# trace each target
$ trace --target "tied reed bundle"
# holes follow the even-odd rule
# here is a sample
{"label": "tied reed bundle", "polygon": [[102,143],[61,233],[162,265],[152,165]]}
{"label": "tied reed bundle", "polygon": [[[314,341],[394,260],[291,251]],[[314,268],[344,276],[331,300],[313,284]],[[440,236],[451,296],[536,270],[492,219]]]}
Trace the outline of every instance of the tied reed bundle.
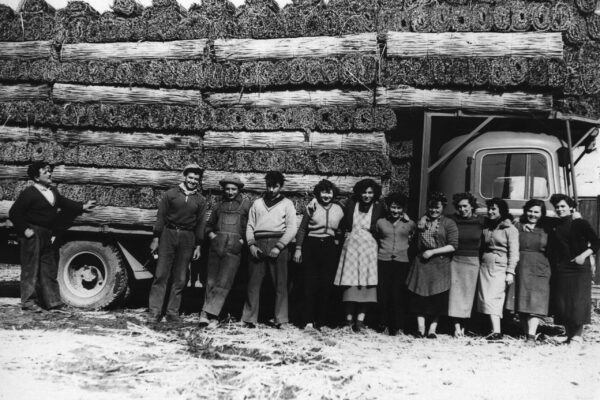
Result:
{"label": "tied reed bundle", "polygon": [[0,4],[0,41],[18,41],[23,40],[23,31],[21,26],[21,22],[18,16],[11,8],[6,5]]}
{"label": "tied reed bundle", "polygon": [[73,1],[68,3],[66,7],[58,10],[56,14],[56,36],[55,41],[59,43],[75,43],[88,41],[88,29],[95,24],[101,15],[87,3],[82,1]]}

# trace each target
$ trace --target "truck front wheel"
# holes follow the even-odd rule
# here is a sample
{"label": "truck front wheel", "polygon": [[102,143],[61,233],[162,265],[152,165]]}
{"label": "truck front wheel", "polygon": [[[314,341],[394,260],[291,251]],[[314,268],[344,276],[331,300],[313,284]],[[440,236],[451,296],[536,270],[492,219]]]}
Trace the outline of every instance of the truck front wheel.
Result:
{"label": "truck front wheel", "polygon": [[127,273],[124,260],[115,246],[92,241],[71,241],[63,245],[60,250],[58,273],[58,281],[62,298],[64,302],[74,307],[98,309],[110,306],[121,300],[125,294],[127,287]]}

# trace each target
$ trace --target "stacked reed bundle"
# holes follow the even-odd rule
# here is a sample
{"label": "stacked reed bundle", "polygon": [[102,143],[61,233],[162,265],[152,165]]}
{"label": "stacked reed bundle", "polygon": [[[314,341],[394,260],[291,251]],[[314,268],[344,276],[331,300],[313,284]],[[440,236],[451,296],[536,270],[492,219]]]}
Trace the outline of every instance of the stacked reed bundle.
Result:
{"label": "stacked reed bundle", "polygon": [[565,87],[563,93],[566,95],[595,95],[600,93],[600,68],[598,68],[598,61],[584,62],[586,61],[571,61],[568,65],[568,74]]}
{"label": "stacked reed bundle", "polygon": [[576,4],[578,8],[582,13],[589,14],[593,13],[596,9],[597,4],[597,0],[575,0],[575,4]]}
{"label": "stacked reed bundle", "polygon": [[0,41],[18,41],[23,40],[23,32],[20,19],[18,15],[9,7],[6,5],[0,4]]}
{"label": "stacked reed bundle", "polygon": [[25,64],[11,68],[12,74],[0,72],[0,79],[13,80],[28,80],[28,75],[34,80],[40,80],[40,71],[49,81],[86,84],[130,85],[156,87],[213,89],[230,88],[278,87],[293,86],[331,86],[336,85],[363,86],[373,84],[377,77],[377,58],[372,56],[349,55],[344,57],[310,58],[298,58],[290,60],[234,62],[216,62],[208,60],[163,60],[141,61],[103,61],[99,60],[64,62],[58,63],[49,61],[44,67],[44,71],[33,70]]}
{"label": "stacked reed bundle", "polygon": [[555,109],[565,114],[570,114],[595,119],[600,119],[600,95],[595,95],[593,96],[575,96],[555,97]]}
{"label": "stacked reed bundle", "polygon": [[66,7],[58,10],[56,14],[56,32],[55,41],[58,43],[70,43],[85,42],[89,40],[88,30],[90,26],[94,26],[101,15],[87,3],[82,1],[70,1]]}
{"label": "stacked reed bundle", "polygon": [[175,0],[153,0],[152,7],[146,8],[143,13],[142,18],[147,22],[147,27],[145,40],[155,41],[180,39],[179,24],[187,17],[187,11]]}
{"label": "stacked reed bundle", "polygon": [[521,86],[526,87],[541,88],[549,86],[553,89],[560,89],[565,79],[566,70],[564,61],[560,59],[541,57],[529,58],[520,57],[466,58],[420,57],[418,58],[400,58],[388,59],[382,65],[382,84],[387,85],[407,85],[420,87],[461,86],[483,88],[487,87],[496,88],[516,87]]}
{"label": "stacked reed bundle", "polygon": [[[135,6],[135,2],[132,0],[133,5],[122,4],[122,8],[117,7],[114,12],[106,12],[98,19],[91,22],[88,28],[86,36],[86,41],[99,43],[106,42],[133,41],[146,40],[148,23],[141,15],[141,10]],[[130,11],[116,11],[120,9]],[[129,14],[122,14],[126,12]]]}
{"label": "stacked reed bundle", "polygon": [[20,9],[20,16],[22,20],[23,34],[23,40],[27,41],[46,40],[52,40],[55,35],[55,9],[43,0],[25,0]]}
{"label": "stacked reed bundle", "polygon": [[279,12],[279,5],[273,0],[248,0],[237,10],[237,22],[238,30],[236,36],[242,38],[251,38],[260,39],[280,37],[284,31],[284,25]]}
{"label": "stacked reed bundle", "polygon": [[203,0],[200,5],[195,3],[189,8],[188,15],[181,23],[182,39],[207,38],[214,39],[235,37],[238,31],[238,27],[236,17],[236,8],[232,3],[227,0]]}
{"label": "stacked reed bundle", "polygon": [[600,41],[600,15],[595,14],[591,14],[593,15],[590,15],[586,18],[588,35],[594,40],[596,41]]}
{"label": "stacked reed bundle", "polygon": [[61,66],[59,62],[53,59],[22,60],[18,59],[0,59],[0,80],[7,82],[45,82],[50,83],[55,81],[57,77],[56,75]]}
{"label": "stacked reed bundle", "polygon": [[396,115],[389,107],[360,107],[356,108],[330,107],[319,109],[306,107],[246,109],[242,108],[216,108],[166,105],[94,104],[72,103],[59,104],[49,101],[0,101],[0,120],[15,124],[25,124],[89,128],[117,128],[159,131],[164,130],[191,131],[201,131],[210,129],[227,131],[243,129],[253,131],[294,130],[317,129],[323,131],[384,131],[392,129],[396,126]]}

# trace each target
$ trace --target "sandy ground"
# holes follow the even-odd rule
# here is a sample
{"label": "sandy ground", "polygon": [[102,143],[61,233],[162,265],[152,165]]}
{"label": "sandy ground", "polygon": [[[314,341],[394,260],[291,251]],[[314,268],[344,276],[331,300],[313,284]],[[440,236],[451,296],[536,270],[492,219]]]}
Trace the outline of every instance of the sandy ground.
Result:
{"label": "sandy ground", "polygon": [[217,329],[209,331],[196,329],[196,316],[187,317],[181,326],[173,328],[165,324],[147,326],[143,323],[144,309],[102,312],[75,312],[68,314],[28,314],[21,311],[16,298],[0,298],[0,341],[3,347],[0,357],[0,399],[7,399],[193,399],[393,399],[409,397],[417,399],[600,399],[600,315],[594,314],[594,324],[586,329],[586,343],[579,348],[556,344],[561,338],[553,336],[540,345],[528,348],[521,339],[509,338],[500,343],[491,344],[480,338],[455,339],[443,334],[438,340],[417,339],[407,336],[388,337],[368,330],[365,334],[355,334],[341,328],[310,333],[295,328],[280,330],[261,325],[256,329],[245,329],[234,323],[224,323]]}

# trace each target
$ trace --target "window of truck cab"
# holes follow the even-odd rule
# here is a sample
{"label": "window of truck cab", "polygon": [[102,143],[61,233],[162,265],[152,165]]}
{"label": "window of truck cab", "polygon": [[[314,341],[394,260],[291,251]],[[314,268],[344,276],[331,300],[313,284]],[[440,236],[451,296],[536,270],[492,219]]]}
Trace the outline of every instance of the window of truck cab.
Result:
{"label": "window of truck cab", "polygon": [[485,199],[497,197],[507,200],[525,201],[534,198],[546,200],[551,196],[553,185],[552,164],[550,156],[544,151],[532,149],[500,149],[496,150],[485,150],[478,154],[479,179],[478,186],[480,196]]}

